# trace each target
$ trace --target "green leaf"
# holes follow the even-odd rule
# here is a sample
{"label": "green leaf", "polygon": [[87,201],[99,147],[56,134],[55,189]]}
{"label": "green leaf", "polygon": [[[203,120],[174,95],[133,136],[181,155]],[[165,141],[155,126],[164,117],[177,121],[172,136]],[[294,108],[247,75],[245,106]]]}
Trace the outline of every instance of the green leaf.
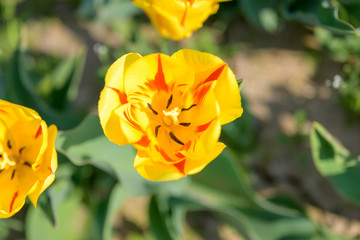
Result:
{"label": "green leaf", "polygon": [[65,239],[72,240],[84,239],[83,234],[88,231],[85,229],[86,225],[87,218],[90,217],[88,212],[84,208],[81,203],[81,192],[77,190],[73,190],[64,201],[61,201],[58,206],[57,213],[57,224],[56,228],[53,227],[46,217],[43,212],[31,207],[28,212],[26,218],[26,235],[27,239],[32,240],[46,240],[50,239],[55,240],[61,240]]}
{"label": "green leaf", "polygon": [[153,196],[150,201],[149,210],[149,218],[150,226],[152,230],[157,238],[157,239],[170,240],[174,239],[171,235],[167,227],[165,222],[165,218],[161,212],[160,209],[161,206],[159,204],[156,197],[154,196]]}
{"label": "green leaf", "polygon": [[355,27],[349,23],[339,18],[339,8],[332,6],[328,0],[287,0],[283,2],[282,10],[284,18],[288,20],[296,20],[308,25],[317,26],[322,26],[334,31],[341,33],[355,33]]}
{"label": "green leaf", "polygon": [[159,191],[168,191],[177,194],[185,190],[188,183],[188,179],[184,179],[174,182],[152,182],[145,179],[140,176],[134,167],[133,164],[135,157],[135,151],[131,145],[119,146],[109,141],[103,133],[98,116],[90,115],[77,127],[67,131],[59,132],[55,143],[57,150],[63,154],[76,165],[81,165],[90,164],[110,174],[120,180],[129,194],[137,196],[140,195],[153,193]]}
{"label": "green leaf", "polygon": [[360,156],[356,159],[349,154],[348,150],[343,147],[339,142],[335,140],[327,130],[323,126],[316,122],[315,121],[310,136],[312,155],[316,166],[319,171],[324,177],[328,178],[338,192],[344,197],[353,203],[360,204],[360,189],[357,184],[360,180]]}
{"label": "green leaf", "polygon": [[46,191],[42,193],[38,200],[37,206],[41,208],[49,221],[50,221],[51,225],[55,228],[57,224],[56,214],[55,209],[52,198],[49,195],[48,191]]}
{"label": "green leaf", "polygon": [[80,118],[71,114],[54,110],[39,97],[30,78],[30,76],[26,69],[26,57],[24,52],[19,49],[17,49],[10,61],[10,67],[6,76],[5,75],[6,87],[6,92],[5,100],[25,106],[29,107],[37,111],[40,115],[47,123],[48,125],[53,124],[57,125],[58,129],[70,128],[77,125],[80,120]]}
{"label": "green leaf", "polygon": [[76,56],[66,59],[59,64],[54,70],[44,77],[39,86],[40,91],[50,105],[58,109],[65,109],[69,107],[70,103],[74,101],[77,97],[80,83],[84,67],[86,56],[86,51],[82,51]]}
{"label": "green leaf", "polygon": [[115,185],[112,191],[107,204],[107,208],[105,213],[106,215],[105,220],[103,226],[103,232],[102,236],[103,236],[102,240],[109,240],[113,239],[112,232],[112,228],[114,219],[118,211],[118,210],[124,201],[126,196],[127,196],[125,191],[121,184],[116,184],[118,185]]}

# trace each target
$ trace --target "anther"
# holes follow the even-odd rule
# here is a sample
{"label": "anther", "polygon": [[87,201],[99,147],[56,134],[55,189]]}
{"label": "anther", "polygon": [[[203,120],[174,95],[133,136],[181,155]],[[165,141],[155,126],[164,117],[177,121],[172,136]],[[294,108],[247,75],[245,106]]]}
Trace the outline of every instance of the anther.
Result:
{"label": "anther", "polygon": [[11,149],[12,147],[11,142],[10,144],[10,140],[8,140],[7,143],[8,148]]}
{"label": "anther", "polygon": [[16,170],[14,169],[11,176],[11,181],[14,177],[15,173]]}
{"label": "anther", "polygon": [[168,109],[172,102],[173,96],[171,93],[169,100],[168,98],[168,100],[167,104],[166,109]]}
{"label": "anther", "polygon": [[154,110],[150,104],[148,102],[147,104],[148,106],[151,111],[156,115],[158,114],[158,112]]}
{"label": "anther", "polygon": [[159,126],[156,126],[155,131],[155,135],[157,138],[159,129],[161,126],[162,125],[157,125]]}
{"label": "anther", "polygon": [[22,151],[26,148],[24,147],[23,147],[19,149],[19,154],[22,154]]}
{"label": "anther", "polygon": [[25,165],[29,167],[31,167],[31,164],[29,162],[25,161],[24,164]]}
{"label": "anther", "polygon": [[194,104],[189,107],[187,108],[182,108],[181,111],[187,111],[196,106],[198,105]]}
{"label": "anther", "polygon": [[171,138],[173,140],[177,143],[182,145],[186,145],[184,143],[175,136],[173,132],[170,132],[169,135]]}
{"label": "anther", "polygon": [[192,123],[179,123],[179,125],[187,127]]}

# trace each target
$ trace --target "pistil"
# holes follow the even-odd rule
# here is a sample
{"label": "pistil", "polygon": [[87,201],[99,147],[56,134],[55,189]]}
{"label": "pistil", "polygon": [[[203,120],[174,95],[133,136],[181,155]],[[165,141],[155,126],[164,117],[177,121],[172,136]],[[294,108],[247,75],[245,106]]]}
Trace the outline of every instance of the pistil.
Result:
{"label": "pistil", "polygon": [[167,111],[163,110],[164,118],[163,116],[163,121],[165,125],[169,127],[173,125],[173,124],[178,125],[179,123],[178,117],[180,113],[179,109],[180,108],[176,107],[170,111]]}

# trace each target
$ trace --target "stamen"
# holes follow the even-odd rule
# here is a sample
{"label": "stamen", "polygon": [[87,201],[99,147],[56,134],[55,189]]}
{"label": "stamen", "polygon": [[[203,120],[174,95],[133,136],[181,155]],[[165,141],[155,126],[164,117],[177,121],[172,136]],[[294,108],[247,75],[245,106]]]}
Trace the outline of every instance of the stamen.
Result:
{"label": "stamen", "polygon": [[155,131],[155,135],[157,138],[159,129],[161,126],[162,125],[157,125],[159,126],[156,126]]}
{"label": "stamen", "polygon": [[196,106],[198,105],[194,104],[189,107],[187,108],[182,108],[181,112],[182,111],[187,111]]}
{"label": "stamen", "polygon": [[16,170],[14,169],[11,176],[11,181],[14,177],[15,173]]}
{"label": "stamen", "polygon": [[186,145],[184,143],[175,136],[173,132],[170,132],[169,135],[171,138],[173,140],[177,143],[182,145]]}
{"label": "stamen", "polygon": [[147,104],[148,106],[151,111],[156,115],[158,114],[158,112],[154,110],[150,104],[148,102]]}
{"label": "stamen", "polygon": [[12,147],[11,142],[10,144],[10,140],[8,140],[7,143],[8,148],[11,149]]}
{"label": "stamen", "polygon": [[192,123],[179,123],[179,125],[187,127]]}
{"label": "stamen", "polygon": [[167,104],[166,109],[168,109],[172,102],[173,96],[171,93],[169,100],[168,98],[168,100]]}
{"label": "stamen", "polygon": [[0,156],[1,159],[3,157],[1,153]]}
{"label": "stamen", "polygon": [[26,148],[24,147],[23,147],[19,149],[19,154],[22,154],[22,151]]}
{"label": "stamen", "polygon": [[24,164],[25,165],[29,167],[31,167],[31,164],[29,162],[25,161]]}

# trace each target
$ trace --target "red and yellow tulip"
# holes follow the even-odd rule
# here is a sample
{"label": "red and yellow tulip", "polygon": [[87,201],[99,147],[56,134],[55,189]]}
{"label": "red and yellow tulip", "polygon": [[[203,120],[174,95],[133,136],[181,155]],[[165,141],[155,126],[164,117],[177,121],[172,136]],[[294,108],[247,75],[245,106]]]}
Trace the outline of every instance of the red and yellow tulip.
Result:
{"label": "red and yellow tulip", "polygon": [[152,23],[163,37],[169,38],[175,40],[179,40],[185,38],[189,38],[192,34],[192,33],[200,28],[210,15],[216,13],[219,7],[218,0],[134,0],[133,4],[143,9],[144,11],[150,19]]}
{"label": "red and yellow tulip", "polygon": [[0,218],[6,218],[10,217],[20,210],[24,204],[27,195],[35,207],[39,196],[53,181],[55,177],[54,173],[57,168],[57,156],[54,145],[57,130],[56,126],[52,125],[48,128],[46,124],[34,110],[2,100],[0,100],[0,196]]}
{"label": "red and yellow tulip", "polygon": [[99,103],[99,115],[101,124],[105,134],[111,141],[119,145],[132,144],[137,150],[134,166],[143,177],[152,180],[162,181],[175,180],[200,171],[210,162],[221,153],[225,145],[218,141],[221,130],[221,126],[241,116],[242,112],[241,101],[236,79],[230,68],[219,58],[211,54],[190,50],[181,50],[170,56],[159,54],[151,54],[143,57],[136,53],[130,53],[121,57],[109,68],[105,80],[105,87],[101,93]]}

